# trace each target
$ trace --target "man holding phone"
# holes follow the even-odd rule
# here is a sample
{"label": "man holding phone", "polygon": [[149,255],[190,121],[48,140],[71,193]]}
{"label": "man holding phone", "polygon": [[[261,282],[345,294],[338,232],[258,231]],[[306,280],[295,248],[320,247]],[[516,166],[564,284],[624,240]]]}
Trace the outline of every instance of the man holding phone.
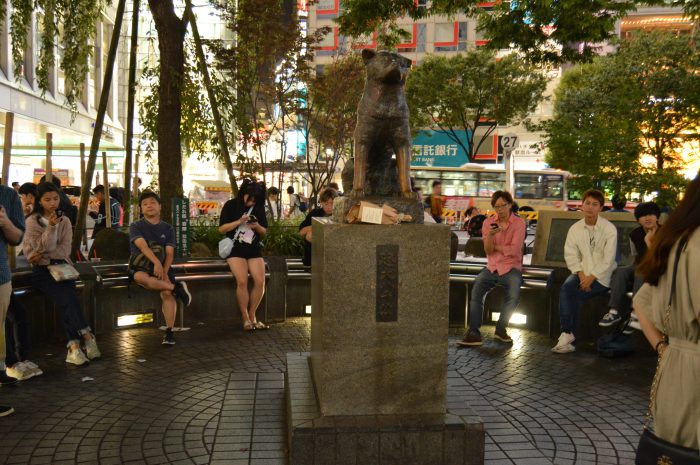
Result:
{"label": "man holding phone", "polygon": [[511,194],[505,191],[497,191],[492,195],[491,204],[497,214],[484,220],[482,230],[483,242],[488,261],[487,265],[476,278],[469,307],[469,328],[463,339],[457,345],[470,347],[483,345],[480,329],[482,323],[484,302],[489,292],[496,286],[502,286],[506,292],[506,296],[495,331],[495,338],[506,343],[513,343],[506,331],[507,324],[513,311],[518,304],[522,277],[523,244],[526,236],[526,226],[524,220],[512,212],[513,199]]}

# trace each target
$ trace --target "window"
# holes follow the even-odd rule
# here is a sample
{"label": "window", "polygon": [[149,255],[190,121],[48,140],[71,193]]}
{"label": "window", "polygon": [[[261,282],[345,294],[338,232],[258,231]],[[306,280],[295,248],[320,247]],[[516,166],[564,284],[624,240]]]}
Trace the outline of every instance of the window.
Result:
{"label": "window", "polygon": [[446,51],[441,49],[444,47],[449,47],[451,48],[457,45],[456,41],[455,32],[455,23],[449,22],[451,23],[435,23],[434,28],[434,44],[437,51]]}
{"label": "window", "polygon": [[57,76],[58,74],[57,85],[57,89],[59,94],[66,95],[66,78],[65,73],[61,66],[65,52],[64,42],[63,41],[64,31],[63,24],[59,24],[58,32],[57,45],[57,57],[56,57],[58,65]]}
{"label": "window", "polygon": [[8,60],[9,56],[8,52],[9,48],[9,42],[10,38],[7,24],[8,22],[5,14],[7,9],[3,8],[0,11],[0,69],[4,74],[6,78],[8,74]]}
{"label": "window", "polygon": [[503,190],[505,187],[505,173],[479,173],[480,177],[479,182],[478,197],[489,197],[495,192],[499,190]]}
{"label": "window", "polygon": [[476,196],[478,189],[478,173],[474,172],[443,172],[442,178],[443,184],[443,194],[450,196]]}
{"label": "window", "polygon": [[[106,69],[108,59],[109,49],[114,25],[103,23],[103,29],[101,44],[101,57],[100,61],[96,66],[96,70],[95,79],[98,80],[97,88],[101,90],[102,84],[102,80],[101,76],[103,76]],[[111,118],[113,118],[113,101],[111,97],[112,91],[110,88],[110,95],[109,102],[107,106],[107,115]],[[95,108],[99,108],[100,95],[96,93],[94,103]],[[95,50],[95,55],[98,56],[98,50]]]}
{"label": "window", "polygon": [[515,174],[515,199],[534,199],[563,200],[563,179],[561,175],[520,174]]}

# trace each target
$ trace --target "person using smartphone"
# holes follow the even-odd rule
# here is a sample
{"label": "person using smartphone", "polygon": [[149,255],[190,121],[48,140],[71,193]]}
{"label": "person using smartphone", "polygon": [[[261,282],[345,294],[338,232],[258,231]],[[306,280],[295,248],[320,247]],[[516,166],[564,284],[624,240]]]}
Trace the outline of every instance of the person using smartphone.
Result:
{"label": "person using smartphone", "polygon": [[[68,337],[66,363],[82,365],[101,356],[95,337],[85,319],[76,290],[75,280],[56,281],[49,271],[48,266],[53,264],[70,263],[69,255],[71,251],[72,227],[69,217],[57,215],[60,199],[59,190],[53,183],[43,182],[37,186],[37,196],[34,212],[27,219],[27,229],[23,244],[24,254],[32,265],[32,285],[54,302],[62,316],[64,328]],[[80,348],[83,343],[85,351]]]}
{"label": "person using smartphone", "polygon": [[[265,184],[246,179],[242,183],[237,197],[226,202],[221,211],[219,231],[232,239],[234,243],[231,251],[226,260],[236,282],[236,298],[242,318],[244,330],[267,329],[267,325],[257,320],[256,312],[264,294],[265,276],[265,263],[262,257],[261,245],[261,238],[266,234],[267,222],[264,205],[265,201]],[[248,280],[249,274],[253,281],[252,290],[248,291]]]}
{"label": "person using smartphone", "polygon": [[512,313],[518,304],[522,277],[523,245],[526,235],[526,222],[512,211],[513,197],[508,191],[497,191],[492,195],[491,204],[497,214],[483,221],[482,232],[484,248],[488,261],[487,266],[480,272],[475,281],[469,306],[469,329],[458,345],[468,347],[479,346],[483,344],[480,328],[482,323],[484,302],[489,292],[496,286],[502,286],[506,292],[506,296],[495,331],[495,338],[506,343],[512,343],[512,338],[507,334],[506,329]]}

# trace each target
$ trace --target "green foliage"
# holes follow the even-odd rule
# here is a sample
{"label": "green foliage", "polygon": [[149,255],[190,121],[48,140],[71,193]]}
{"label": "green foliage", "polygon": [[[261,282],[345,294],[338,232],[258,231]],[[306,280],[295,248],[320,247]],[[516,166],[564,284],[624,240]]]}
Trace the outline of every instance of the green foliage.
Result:
{"label": "green foliage", "polygon": [[666,33],[643,33],[631,40],[623,42],[616,54],[597,58],[593,63],[571,69],[564,75],[555,95],[554,118],[544,125],[548,150],[547,161],[551,166],[566,169],[578,175],[572,184],[580,188],[607,183],[617,192],[647,194],[656,191],[661,203],[671,203],[686,182],[679,173],[685,163],[679,158],[683,144],[697,139],[700,126],[700,76],[696,71],[700,64],[700,55],[696,49],[688,46],[688,40]]}
{"label": "green foliage", "polygon": [[[184,44],[185,50],[185,58],[184,73],[181,88],[181,109],[180,136],[186,156],[196,154],[199,161],[210,161],[212,153],[215,159],[221,159],[220,149],[216,137],[216,132],[209,102],[205,90],[203,79],[196,65],[193,40],[186,40]],[[145,157],[152,160],[156,150],[158,142],[157,138],[159,103],[159,84],[160,66],[149,67],[146,63],[141,76],[141,84],[151,90],[139,104],[139,119],[142,126],[145,144]]]}
{"label": "green foliage", "polygon": [[339,58],[325,67],[323,73],[307,77],[308,93],[305,97],[304,105],[299,105],[296,110],[298,126],[305,140],[306,151],[297,166],[301,177],[313,187],[311,197],[315,198],[318,193],[331,179],[339,162],[346,159],[351,149],[353,135],[357,119],[356,111],[363,92],[365,77],[365,66],[359,54],[353,53]]}
{"label": "green foliage", "polygon": [[214,218],[203,216],[192,219],[190,226],[191,242],[193,243],[197,242],[205,244],[214,255],[218,250],[218,242],[225,236],[218,231],[219,226],[219,222],[218,218]]}
{"label": "green foliage", "polygon": [[[63,48],[64,52],[59,65],[65,74],[65,91],[66,103],[74,113],[77,109],[77,103],[82,96],[83,84],[89,69],[89,64],[94,48],[92,44],[98,22],[105,7],[111,3],[104,0],[10,0],[12,11],[10,19],[12,50],[15,77],[21,76],[24,63],[24,54],[27,47],[28,31],[31,25],[31,16],[33,11],[41,11],[41,40],[36,75],[39,88],[44,92],[49,88],[48,75],[55,65],[56,57],[54,51],[59,40]],[[63,32],[59,38],[59,29],[62,25]]]}
{"label": "green foliage", "polygon": [[[423,64],[410,74],[406,86],[407,99],[411,110],[411,125],[413,129],[437,128],[462,147],[472,161],[482,142],[495,130],[495,123],[488,126],[484,134],[475,134],[475,130],[484,119],[503,125],[517,125],[531,113],[541,99],[546,85],[546,77],[513,54],[497,59],[492,51],[478,49],[450,57],[434,55],[427,57]],[[465,130],[468,140],[458,137],[456,130]]]}
{"label": "green foliage", "polygon": [[634,9],[637,2],[629,0],[594,0],[590,1],[568,0],[520,0],[498,3],[490,13],[480,15],[479,27],[490,41],[489,47],[496,49],[514,47],[531,61],[536,63],[549,62],[559,63],[589,61],[596,55],[598,45],[616,37],[615,27],[616,21]]}
{"label": "green foliage", "polygon": [[395,22],[400,18],[406,16],[416,20],[438,14],[452,15],[464,11],[474,11],[478,2],[477,0],[432,0],[427,8],[420,6],[413,0],[344,0],[342,13],[337,20],[342,34],[356,37],[378,32],[378,43],[386,47],[391,48],[406,39],[406,32]]}
{"label": "green foliage", "polygon": [[299,235],[298,230],[299,225],[303,219],[303,217],[298,218],[281,220],[270,223],[267,229],[267,232],[263,239],[265,255],[298,256],[303,255],[303,238]]}
{"label": "green foliage", "polygon": [[[491,41],[490,48],[497,49],[515,47],[532,62],[561,62],[590,60],[595,53],[595,47],[589,44],[601,43],[615,36],[615,22],[634,8],[636,4],[648,3],[629,0],[524,0],[497,2],[492,11],[488,12],[479,7],[480,0],[434,0],[425,7],[417,6],[415,0],[344,0],[342,13],[338,19],[341,34],[357,37],[377,32],[381,44],[390,47],[394,46],[402,40],[401,28],[397,26],[397,19],[407,16],[415,20],[434,15],[451,15],[462,13],[479,18],[479,27]],[[585,44],[580,49],[570,44]]]}

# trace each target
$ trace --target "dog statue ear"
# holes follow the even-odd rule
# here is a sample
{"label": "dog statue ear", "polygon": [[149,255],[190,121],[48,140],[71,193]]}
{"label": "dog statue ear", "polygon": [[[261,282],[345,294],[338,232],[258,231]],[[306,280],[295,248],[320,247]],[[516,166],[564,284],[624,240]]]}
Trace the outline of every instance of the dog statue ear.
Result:
{"label": "dog statue ear", "polygon": [[404,66],[409,69],[411,68],[413,63],[412,60],[403,56],[401,56],[402,60]]}
{"label": "dog statue ear", "polygon": [[362,58],[365,64],[367,64],[371,59],[375,57],[376,53],[375,51],[368,49],[363,49],[362,52]]}

